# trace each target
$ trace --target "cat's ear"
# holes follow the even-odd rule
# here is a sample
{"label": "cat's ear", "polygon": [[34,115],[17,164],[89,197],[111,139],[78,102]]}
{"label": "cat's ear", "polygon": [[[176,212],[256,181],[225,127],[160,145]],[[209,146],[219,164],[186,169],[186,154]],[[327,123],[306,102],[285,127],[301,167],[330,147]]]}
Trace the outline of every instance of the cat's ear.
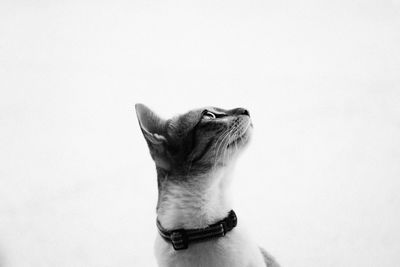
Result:
{"label": "cat's ear", "polygon": [[157,146],[165,144],[167,141],[164,131],[165,127],[165,121],[143,104],[138,103],[135,106],[137,117],[142,131],[145,138],[150,145]]}

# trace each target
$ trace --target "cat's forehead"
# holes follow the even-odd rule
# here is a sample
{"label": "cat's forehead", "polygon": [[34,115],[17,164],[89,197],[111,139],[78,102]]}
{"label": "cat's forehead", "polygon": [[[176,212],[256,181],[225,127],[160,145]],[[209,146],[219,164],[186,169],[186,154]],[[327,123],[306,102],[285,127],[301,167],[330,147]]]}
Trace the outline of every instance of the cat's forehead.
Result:
{"label": "cat's forehead", "polygon": [[197,116],[202,114],[205,110],[210,111],[216,113],[226,113],[228,110],[222,108],[211,106],[204,106],[206,107],[199,108],[189,111],[188,112],[183,114],[183,116],[193,117],[197,115]]}
{"label": "cat's forehead", "polygon": [[211,111],[215,113],[226,113],[227,111],[228,110],[217,107],[210,106],[208,107],[203,108],[209,111]]}
{"label": "cat's forehead", "polygon": [[186,120],[195,120],[199,118],[205,110],[210,111],[216,113],[226,113],[227,111],[228,110],[217,107],[211,106],[208,106],[204,107],[191,110],[185,113],[175,117],[175,119]]}
{"label": "cat's forehead", "polygon": [[203,112],[207,110],[218,114],[222,114],[226,113],[227,110],[220,108],[211,106],[208,106],[204,107],[191,110],[183,114],[175,116],[170,121],[170,128],[173,130],[181,133],[186,132],[195,126],[201,119]]}

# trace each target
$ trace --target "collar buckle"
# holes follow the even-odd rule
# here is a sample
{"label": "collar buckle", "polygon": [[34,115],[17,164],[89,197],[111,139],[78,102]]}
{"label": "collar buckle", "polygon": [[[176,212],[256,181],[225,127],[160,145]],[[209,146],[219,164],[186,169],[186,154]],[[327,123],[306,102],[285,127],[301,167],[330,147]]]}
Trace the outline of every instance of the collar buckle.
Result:
{"label": "collar buckle", "polygon": [[181,229],[182,230],[176,230],[172,232],[170,238],[171,238],[171,242],[175,250],[180,250],[187,249],[188,247],[188,240],[187,235],[185,230]]}

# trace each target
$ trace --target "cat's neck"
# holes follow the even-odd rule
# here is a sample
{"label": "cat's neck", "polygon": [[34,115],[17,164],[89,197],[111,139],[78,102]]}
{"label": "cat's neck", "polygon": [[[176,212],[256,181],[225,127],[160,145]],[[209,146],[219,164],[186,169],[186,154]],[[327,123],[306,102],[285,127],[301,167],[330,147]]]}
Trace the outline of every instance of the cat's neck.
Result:
{"label": "cat's neck", "polygon": [[196,179],[196,182],[170,182],[164,185],[160,192],[160,196],[157,212],[158,219],[163,227],[169,230],[182,228],[187,229],[203,228],[224,218],[232,208],[227,189],[230,178],[220,173],[205,177],[196,177],[191,179]]}

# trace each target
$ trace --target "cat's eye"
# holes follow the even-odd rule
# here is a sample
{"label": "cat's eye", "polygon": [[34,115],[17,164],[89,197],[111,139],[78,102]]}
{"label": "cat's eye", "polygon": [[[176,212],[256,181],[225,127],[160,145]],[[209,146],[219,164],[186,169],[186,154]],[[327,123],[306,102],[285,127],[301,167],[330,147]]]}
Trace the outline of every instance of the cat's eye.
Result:
{"label": "cat's eye", "polygon": [[205,111],[203,115],[203,118],[208,119],[216,119],[216,115],[213,113],[209,111]]}

